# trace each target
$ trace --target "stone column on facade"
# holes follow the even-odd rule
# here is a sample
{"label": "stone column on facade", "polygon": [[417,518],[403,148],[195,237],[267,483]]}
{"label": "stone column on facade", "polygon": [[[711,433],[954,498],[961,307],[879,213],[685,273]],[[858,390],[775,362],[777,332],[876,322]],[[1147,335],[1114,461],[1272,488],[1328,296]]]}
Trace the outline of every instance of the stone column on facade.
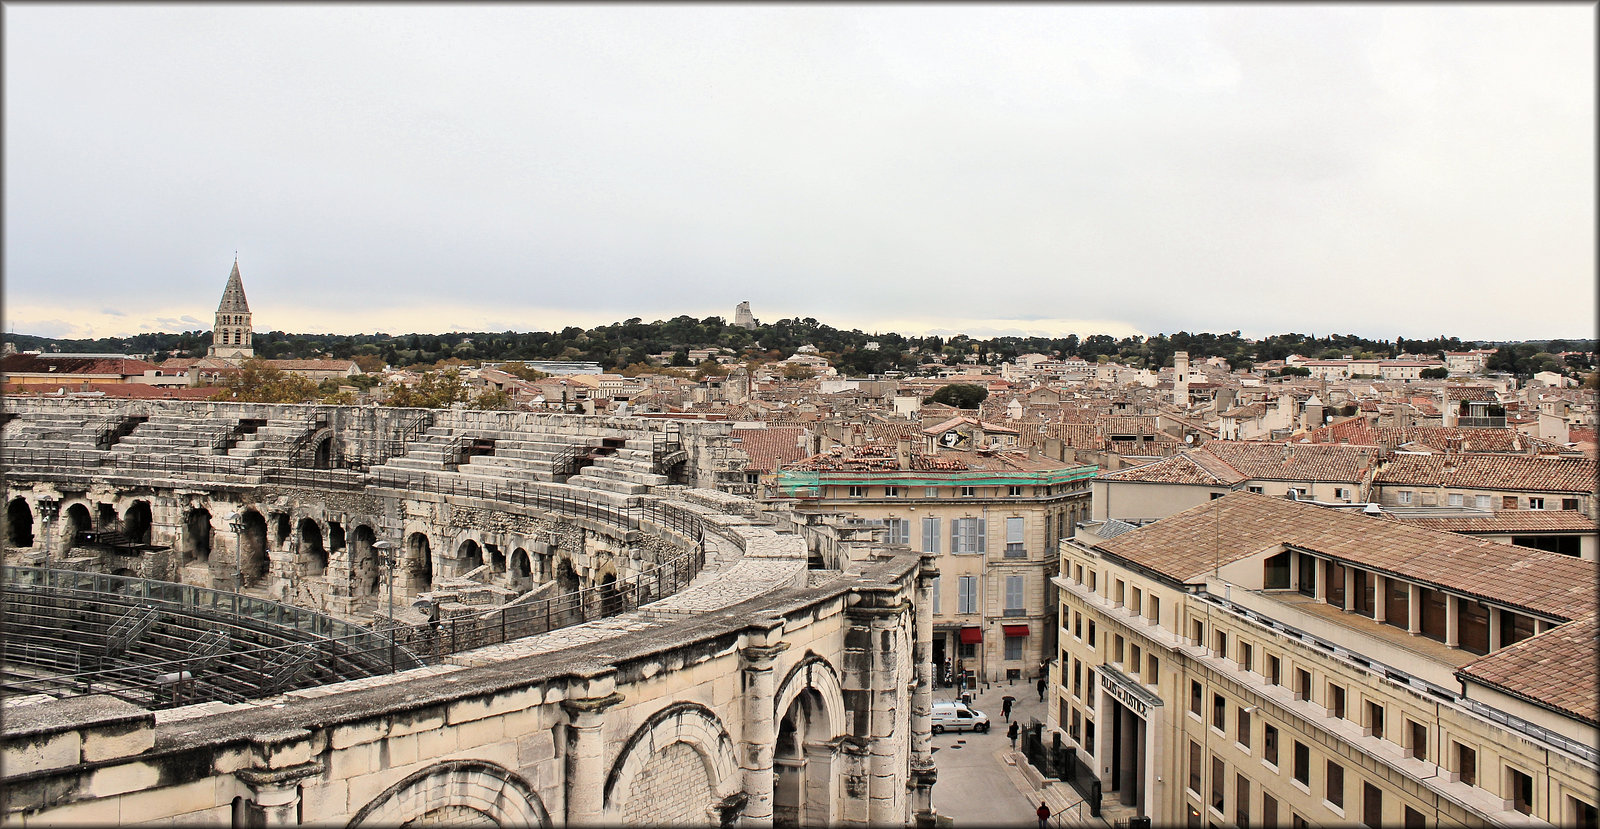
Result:
{"label": "stone column on facade", "polygon": [[899,675],[896,632],[901,630],[910,606],[901,593],[855,593],[856,604],[846,611],[851,630],[846,634],[847,700],[855,698],[856,734],[867,742],[867,823],[898,824],[905,823],[905,788],[896,769],[904,770],[909,763],[904,749],[910,745],[909,735],[901,731],[901,721],[910,729],[910,718],[902,703],[909,677]]}
{"label": "stone column on facade", "polygon": [[1356,568],[1345,565],[1342,569],[1343,575],[1343,591],[1344,595],[1343,608],[1345,612],[1355,612],[1361,602],[1362,597],[1356,596],[1355,579]]}
{"label": "stone column on facade", "polygon": [[1389,586],[1387,577],[1375,574],[1371,574],[1374,586],[1374,620],[1378,623],[1384,623],[1387,619],[1387,599]]}
{"label": "stone column on facade", "polygon": [[604,711],[623,700],[623,696],[614,691],[614,678],[604,677],[591,683],[585,692],[593,696],[565,700],[561,704],[569,719],[565,803],[567,824],[575,826],[599,826],[605,823],[604,789],[606,778],[603,735]]}
{"label": "stone column on facade", "polygon": [[918,573],[915,612],[915,638],[912,649],[916,679],[911,708],[911,777],[914,821],[918,827],[932,827],[936,821],[931,799],[932,788],[937,778],[937,770],[933,761],[931,746],[931,709],[933,693],[933,666],[932,661],[933,617],[932,608],[934,580],[939,576],[933,555],[923,555]]}
{"label": "stone column on facade", "polygon": [[1421,634],[1421,587],[1416,584],[1408,584],[1408,632],[1414,635]]}
{"label": "stone column on facade", "polygon": [[1320,603],[1328,602],[1329,563],[1328,559],[1315,558],[1315,599]]}
{"label": "stone column on facade", "polygon": [[1445,645],[1451,647],[1459,647],[1459,628],[1460,598],[1451,594],[1446,594],[1446,612]]}
{"label": "stone column on facade", "polygon": [[777,737],[777,719],[785,712],[776,712],[776,678],[774,674],[774,661],[790,646],[781,640],[782,625],[747,636],[748,644],[740,649],[744,707],[743,713],[745,738],[741,742],[740,758],[747,799],[744,814],[744,824],[751,826],[771,825],[773,819],[773,802],[775,782],[774,755]]}
{"label": "stone column on facade", "polygon": [[279,769],[240,769],[234,775],[249,788],[252,794],[247,806],[254,819],[249,822],[259,826],[290,826],[301,824],[300,803],[300,780],[321,774],[323,766],[315,761]]}
{"label": "stone column on facade", "polygon": [[1499,649],[1502,645],[1502,639],[1503,635],[1501,623],[1501,611],[1489,607],[1488,638],[1488,650],[1492,652]]}

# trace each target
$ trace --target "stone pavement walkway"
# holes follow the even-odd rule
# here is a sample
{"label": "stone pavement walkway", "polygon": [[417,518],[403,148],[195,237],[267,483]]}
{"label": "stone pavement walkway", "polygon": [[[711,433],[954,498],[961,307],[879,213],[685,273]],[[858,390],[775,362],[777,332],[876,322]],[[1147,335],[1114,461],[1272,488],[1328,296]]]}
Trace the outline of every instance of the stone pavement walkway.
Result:
{"label": "stone pavement walkway", "polygon": [[[1006,734],[1010,724],[1001,716],[1003,696],[1015,697],[1012,717],[1026,727],[1034,717],[1043,721],[1045,704],[1039,702],[1035,682],[1031,679],[979,688],[974,696],[975,707],[989,717],[993,727],[987,735],[969,732],[940,734],[932,738],[938,778],[933,791],[934,808],[942,823],[947,819],[955,826],[1038,826],[1035,812],[1041,800],[1025,776],[1008,761],[1012,745]],[[954,701],[954,688],[935,688],[934,701]]]}

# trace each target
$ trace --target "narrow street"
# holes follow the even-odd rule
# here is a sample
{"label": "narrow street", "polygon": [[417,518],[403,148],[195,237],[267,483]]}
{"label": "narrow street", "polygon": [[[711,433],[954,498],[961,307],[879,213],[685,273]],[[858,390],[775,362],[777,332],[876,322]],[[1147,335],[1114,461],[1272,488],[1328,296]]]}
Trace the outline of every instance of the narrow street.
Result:
{"label": "narrow street", "polygon": [[[1006,734],[1009,725],[1002,716],[1002,697],[1009,695],[1015,698],[1012,718],[1026,727],[1033,718],[1043,719],[1044,705],[1039,702],[1034,680],[1019,681],[1014,686],[1002,683],[979,690],[975,697],[975,707],[989,717],[992,729],[986,734],[968,732],[939,734],[933,737],[934,759],[939,775],[933,793],[934,808],[941,819],[949,819],[956,826],[1037,826],[1036,810],[1041,802],[1023,775],[1005,760],[1012,746]],[[955,700],[954,688],[938,688],[934,696],[936,702]]]}

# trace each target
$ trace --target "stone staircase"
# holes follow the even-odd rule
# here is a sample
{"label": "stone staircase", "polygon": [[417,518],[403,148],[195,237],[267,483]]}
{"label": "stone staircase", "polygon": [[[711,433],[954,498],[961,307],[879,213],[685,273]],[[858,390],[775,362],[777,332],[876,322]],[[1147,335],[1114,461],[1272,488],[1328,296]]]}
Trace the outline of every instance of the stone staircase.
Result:
{"label": "stone staircase", "polygon": [[2,433],[5,444],[12,446],[46,450],[97,450],[97,436],[107,425],[102,418],[64,412],[41,412],[9,420],[5,425]]}
{"label": "stone staircase", "polygon": [[227,453],[226,442],[237,426],[238,421],[231,419],[203,419],[156,414],[139,424],[107,450],[115,456],[195,456]]}
{"label": "stone staircase", "polygon": [[311,427],[303,418],[289,419],[271,419],[264,421],[240,421],[236,442],[227,454],[244,459],[258,466],[291,466],[290,454],[295,442],[305,435]]}
{"label": "stone staircase", "polygon": [[652,446],[649,438],[628,439],[624,446],[593,457],[592,463],[585,466],[567,481],[571,484],[624,495],[639,495],[647,493],[651,488],[668,484],[668,477],[654,473]]}

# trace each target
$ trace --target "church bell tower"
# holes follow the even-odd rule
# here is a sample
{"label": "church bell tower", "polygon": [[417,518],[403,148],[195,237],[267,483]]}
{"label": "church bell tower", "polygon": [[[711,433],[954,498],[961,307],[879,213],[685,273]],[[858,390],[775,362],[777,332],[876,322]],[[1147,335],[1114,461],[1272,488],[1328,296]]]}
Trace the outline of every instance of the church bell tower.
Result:
{"label": "church bell tower", "polygon": [[213,331],[213,342],[208,351],[208,356],[235,362],[246,360],[254,356],[251,316],[244,290],[237,260],[235,260],[217,311]]}

